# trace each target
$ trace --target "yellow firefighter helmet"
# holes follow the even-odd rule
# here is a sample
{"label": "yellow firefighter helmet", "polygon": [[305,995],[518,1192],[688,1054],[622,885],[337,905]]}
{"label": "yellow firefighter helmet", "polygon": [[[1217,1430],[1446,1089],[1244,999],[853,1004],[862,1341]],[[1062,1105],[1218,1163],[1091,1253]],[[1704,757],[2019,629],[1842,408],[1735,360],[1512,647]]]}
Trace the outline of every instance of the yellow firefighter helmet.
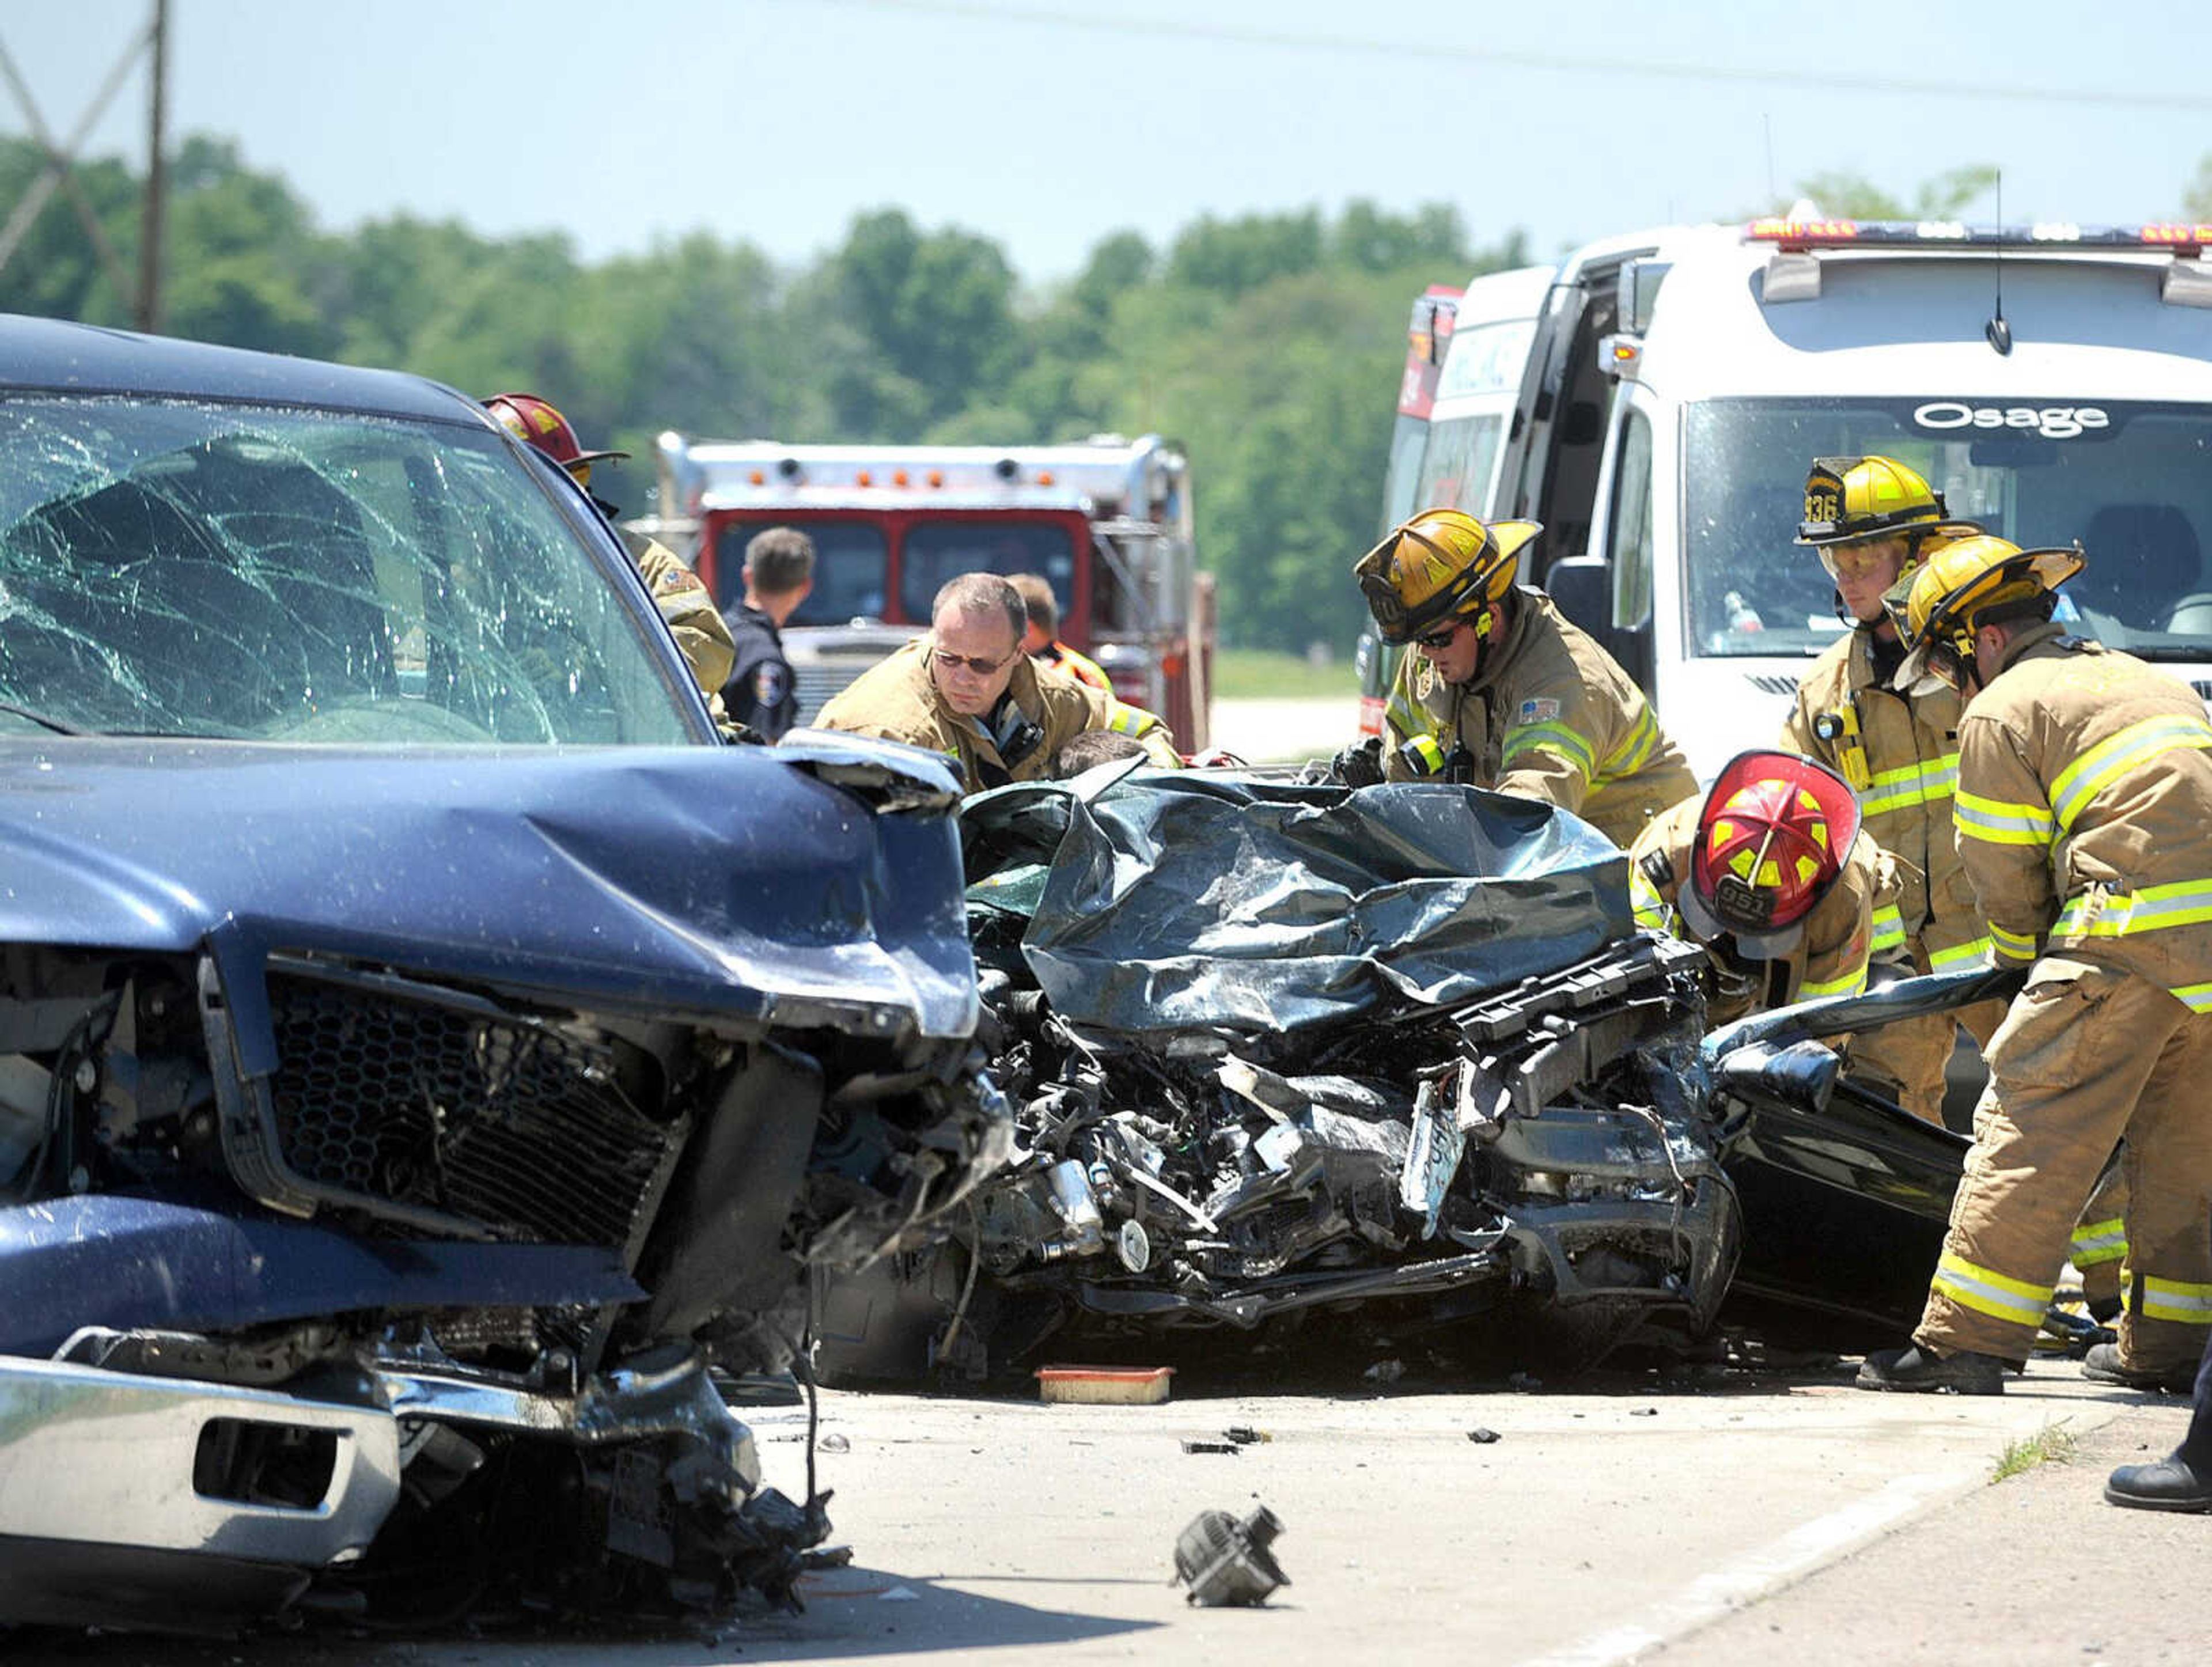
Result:
{"label": "yellow firefighter helmet", "polygon": [[1908,653],[1894,682],[1899,688],[1908,688],[1929,670],[1932,655],[1948,655],[1963,665],[1972,661],[1974,634],[1980,625],[2049,610],[2048,597],[2087,564],[2080,546],[2024,549],[2000,537],[1985,533],[1956,538],[1933,550],[1907,587],[1900,629]]}
{"label": "yellow firefighter helmet", "polygon": [[1431,508],[1419,512],[1392,531],[1357,563],[1353,571],[1383,639],[1403,644],[1461,615],[1484,615],[1515,583],[1520,551],[1542,530],[1538,523],[1515,520],[1488,523],[1457,508]]}

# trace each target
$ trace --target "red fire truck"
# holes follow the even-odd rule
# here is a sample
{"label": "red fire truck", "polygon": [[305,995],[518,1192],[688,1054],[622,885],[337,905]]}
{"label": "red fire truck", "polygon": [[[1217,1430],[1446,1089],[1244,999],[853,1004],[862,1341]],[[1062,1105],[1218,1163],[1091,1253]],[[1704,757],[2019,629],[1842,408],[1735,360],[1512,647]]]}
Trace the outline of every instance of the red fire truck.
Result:
{"label": "red fire truck", "polygon": [[706,441],[666,432],[658,439],[659,527],[688,534],[693,565],[724,608],[741,599],[743,550],[765,527],[790,525],[808,532],[817,550],[813,592],[782,632],[806,722],[841,688],[928,624],[932,599],[943,583],[961,572],[1038,573],[1050,583],[1061,611],[1060,637],[1103,666],[1121,698],[1161,714],[1186,751],[1207,745],[1213,624],[1212,577],[1196,569],[1188,465],[1180,447],[1156,436],[1098,435],[1080,443],[1041,447],[798,446],[771,441]]}

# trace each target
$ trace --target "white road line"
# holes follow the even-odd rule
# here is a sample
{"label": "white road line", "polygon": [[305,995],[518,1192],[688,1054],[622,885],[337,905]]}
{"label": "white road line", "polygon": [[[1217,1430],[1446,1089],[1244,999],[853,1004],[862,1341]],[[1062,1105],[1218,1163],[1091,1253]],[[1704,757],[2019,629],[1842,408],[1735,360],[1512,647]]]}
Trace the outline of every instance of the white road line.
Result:
{"label": "white road line", "polygon": [[1521,1663],[1521,1667],[1612,1667],[1705,1626],[1855,1550],[1916,1512],[1987,1484],[1987,1466],[1919,1474],[1893,1481],[1878,1493],[1813,1521],[1700,1577],[1674,1596],[1654,1605],[1636,1620]]}

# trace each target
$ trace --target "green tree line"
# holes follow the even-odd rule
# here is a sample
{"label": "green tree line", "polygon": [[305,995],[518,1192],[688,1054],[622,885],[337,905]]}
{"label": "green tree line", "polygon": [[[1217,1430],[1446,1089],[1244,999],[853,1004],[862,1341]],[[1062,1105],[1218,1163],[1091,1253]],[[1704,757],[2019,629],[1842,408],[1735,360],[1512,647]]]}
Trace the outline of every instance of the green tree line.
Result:
{"label": "green tree line", "polygon": [[[781,265],[750,243],[698,234],[592,264],[559,232],[500,238],[403,215],[328,233],[281,176],[246,167],[231,142],[200,134],[182,141],[170,166],[161,328],[183,338],[412,370],[475,394],[532,390],[560,405],[590,444],[618,444],[638,456],[615,491],[632,514],[645,510],[653,435],[667,428],[710,437],[1015,444],[1157,430],[1183,441],[1192,459],[1201,558],[1219,579],[1222,636],[1230,646],[1348,651],[1362,620],[1348,566],[1372,539],[1411,300],[1422,288],[1531,259],[1517,232],[1480,244],[1448,206],[1395,214],[1370,204],[1197,219],[1160,247],[1131,230],[1102,236],[1072,279],[1026,289],[995,241],[958,228],[922,228],[896,207],[860,214],[836,247],[803,266]],[[119,291],[74,214],[57,198],[0,273],[0,309],[127,325],[133,297]],[[1833,214],[1955,213],[1989,185],[1990,170],[1970,167],[1895,198],[1854,175],[1824,173],[1799,186]],[[142,179],[112,158],[79,166],[79,184],[126,272],[136,273]],[[46,159],[31,141],[0,137],[0,217],[28,191]],[[2184,207],[2212,219],[2212,157]]]}
{"label": "green tree line", "polygon": [[[1039,291],[1024,287],[998,243],[963,229],[922,228],[895,207],[858,215],[838,245],[810,265],[785,265],[750,244],[697,234],[602,262],[586,262],[559,233],[492,239],[459,223],[399,216],[329,233],[281,177],[246,167],[232,143],[198,135],[179,144],[170,166],[161,329],[179,337],[416,371],[478,396],[514,388],[541,392],[564,409],[590,444],[615,443],[637,454],[614,490],[629,512],[646,510],[652,437],[665,428],[722,438],[1023,443],[1156,430],[1182,439],[1192,457],[1202,559],[1219,577],[1224,636],[1232,645],[1349,650],[1359,622],[1348,565],[1371,540],[1410,299],[1425,285],[1527,259],[1516,238],[1478,250],[1449,208],[1395,215],[1369,205],[1196,221],[1161,247],[1130,231],[1102,237],[1073,278]],[[0,274],[0,309],[127,326],[133,308],[58,196]],[[136,274],[142,179],[111,158],[80,166],[79,180],[127,272]],[[28,189],[46,159],[27,139],[0,139],[0,216]]]}

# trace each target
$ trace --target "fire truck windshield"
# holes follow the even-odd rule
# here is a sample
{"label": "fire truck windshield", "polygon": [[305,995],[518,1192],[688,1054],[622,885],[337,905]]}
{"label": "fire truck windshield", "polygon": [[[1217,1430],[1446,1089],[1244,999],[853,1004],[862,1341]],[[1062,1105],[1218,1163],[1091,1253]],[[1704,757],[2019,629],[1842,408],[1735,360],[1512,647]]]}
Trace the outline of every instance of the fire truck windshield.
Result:
{"label": "fire truck windshield", "polygon": [[742,569],[745,546],[756,534],[774,526],[799,525],[812,540],[817,552],[812,591],[788,623],[799,625],[844,624],[854,619],[879,619],[885,614],[889,550],[884,529],[871,522],[769,517],[725,523],[716,539],[717,605],[732,612],[744,599]]}
{"label": "fire truck windshield", "polygon": [[1047,578],[1063,611],[1072,608],[1076,594],[1076,552],[1065,524],[994,517],[969,519],[933,519],[908,523],[902,541],[899,593],[903,618],[918,624],[928,622],[933,597],[945,582],[963,573],[981,571],[1008,575],[1029,571]]}

